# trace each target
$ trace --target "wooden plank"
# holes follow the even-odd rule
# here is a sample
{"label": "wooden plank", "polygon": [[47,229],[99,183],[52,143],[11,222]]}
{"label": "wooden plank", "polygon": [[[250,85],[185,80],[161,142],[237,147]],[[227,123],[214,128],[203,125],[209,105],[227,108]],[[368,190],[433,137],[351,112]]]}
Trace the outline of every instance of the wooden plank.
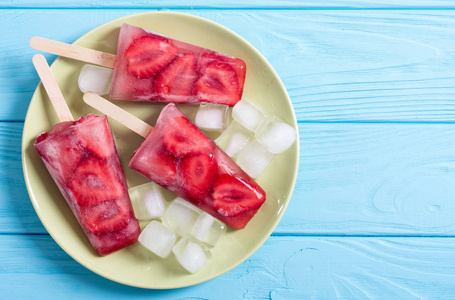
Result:
{"label": "wooden plank", "polygon": [[[363,11],[360,17],[359,12],[330,12],[304,12],[301,16],[284,14],[269,16],[262,39],[270,45],[259,44],[259,48],[275,67],[283,80],[293,101],[298,120],[307,121],[381,121],[406,122],[425,121],[453,121],[453,108],[454,89],[452,83],[455,73],[452,60],[454,47],[448,46],[451,42],[447,34],[452,35],[453,19],[431,12]],[[282,55],[278,48],[285,51],[286,55]]]}
{"label": "wooden plank", "polygon": [[[384,122],[453,122],[455,115],[454,97],[455,57],[454,23],[455,10],[367,10],[363,11],[337,10],[177,10],[208,18],[226,26],[241,35],[255,46],[272,64],[286,85],[294,105],[298,120],[302,121],[333,122],[341,121]],[[3,104],[0,108],[0,120],[24,120],[27,106],[39,80],[31,64],[31,57],[37,52],[28,47],[28,40],[36,35],[65,42],[72,42],[86,32],[110,20],[123,16],[144,11],[131,9],[92,9],[45,10],[23,9],[2,9],[0,13],[0,25],[3,29],[1,54],[3,58],[0,68],[0,96]],[[46,55],[51,63],[56,56]]]}
{"label": "wooden plank", "polygon": [[[64,253],[49,236],[1,236],[0,243],[0,293],[18,299],[29,299],[33,294],[33,299],[49,299],[49,292],[55,299],[96,299],[103,294],[103,298],[116,299],[136,299],[155,296],[161,299],[193,298],[202,299],[346,299],[377,299],[452,298],[455,287],[453,271],[455,267],[455,238],[396,238],[310,237],[272,237],[254,254],[242,264],[224,275],[202,284],[187,288],[166,291],[138,289],[115,283],[99,276],[84,268]],[[232,288],[233,281],[237,287]]]}
{"label": "wooden plank", "polygon": [[[455,127],[451,124],[323,123],[319,124],[301,123],[299,127],[301,150],[299,176],[288,209],[274,233],[281,234],[299,234],[398,235],[445,235],[452,236],[455,231],[455,203],[452,189],[455,177]],[[45,232],[31,205],[23,180],[20,157],[20,139],[21,123],[0,123],[0,164],[6,168],[0,169],[0,233],[41,233]],[[272,163],[271,169],[280,168],[280,155]],[[268,190],[270,202],[276,200],[276,195]]]}
{"label": "wooden plank", "polygon": [[409,235],[452,235],[455,231],[455,202],[452,190],[455,176],[455,127],[451,124],[348,124],[299,124],[301,153],[299,174],[293,196],[287,211],[275,232],[312,234]]}
{"label": "wooden plank", "polygon": [[23,123],[0,123],[0,223],[0,233],[44,233],[46,232],[35,212],[26,189],[22,170],[21,155],[21,136]]}
{"label": "wooden plank", "polygon": [[[39,78],[32,64],[32,56],[39,52],[34,50],[29,46],[29,40],[34,36],[42,36],[65,42],[72,42],[92,28],[96,27],[110,20],[132,13],[132,11],[111,11],[101,14],[95,10],[56,11],[50,10],[29,10],[5,9],[0,11],[0,23],[3,28],[2,37],[3,41],[0,53],[2,60],[0,67],[0,95],[2,102],[0,109],[0,121],[24,121],[30,100],[39,82]],[[55,60],[56,56],[45,54],[47,59],[50,64]],[[59,28],[67,28],[67,30],[55,30]],[[75,82],[75,91],[77,91],[77,82]],[[91,24],[87,28],[86,24]]]}
{"label": "wooden plank", "polygon": [[177,8],[195,9],[199,10],[204,9],[233,9],[302,9],[357,9],[388,8],[392,9],[401,8],[421,8],[419,9],[449,8],[454,7],[453,2],[440,0],[438,1],[422,0],[398,2],[391,0],[339,1],[333,0],[324,2],[307,0],[285,0],[287,1],[272,0],[232,1],[221,0],[211,1],[198,1],[189,5],[188,1],[180,0],[167,1],[164,3],[144,0],[134,1],[124,0],[118,1],[112,0],[100,2],[95,2],[88,0],[77,1],[77,3],[72,2],[55,0],[50,3],[46,4],[41,1],[33,0],[20,1],[8,0],[0,3],[0,8],[47,8],[51,9],[56,8],[132,8],[150,9]]}

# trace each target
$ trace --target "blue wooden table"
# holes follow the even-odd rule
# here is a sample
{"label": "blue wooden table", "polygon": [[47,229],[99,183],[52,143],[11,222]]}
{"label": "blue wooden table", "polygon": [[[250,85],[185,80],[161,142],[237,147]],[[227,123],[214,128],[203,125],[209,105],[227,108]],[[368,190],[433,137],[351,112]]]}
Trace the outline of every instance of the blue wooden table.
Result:
{"label": "blue wooden table", "polygon": [[[230,1],[149,1],[145,0],[69,1],[3,0],[0,6],[0,298],[25,299],[209,299],[292,299],[317,298],[376,299],[455,298],[455,3],[451,1],[403,1],[399,4],[389,0],[350,1],[274,0]],[[110,20],[133,13],[166,10],[189,13],[218,22],[243,36],[267,58],[282,79],[290,95],[297,117],[300,136],[300,166],[296,186],[287,211],[273,234],[257,252],[235,269],[206,283],[175,290],[145,290],[122,285],[99,276],[80,265],[65,253],[48,234],[35,213],[26,190],[21,165],[21,136],[27,107],[39,80],[30,60],[36,52],[29,47],[28,40],[36,35],[70,43],[88,31]]]}

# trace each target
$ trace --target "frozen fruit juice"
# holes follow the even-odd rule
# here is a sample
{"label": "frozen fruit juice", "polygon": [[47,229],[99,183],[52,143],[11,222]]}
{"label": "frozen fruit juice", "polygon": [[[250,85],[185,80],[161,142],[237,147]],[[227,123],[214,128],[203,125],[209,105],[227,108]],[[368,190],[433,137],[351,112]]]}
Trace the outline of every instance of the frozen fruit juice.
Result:
{"label": "frozen fruit juice", "polygon": [[212,141],[206,136],[173,104],[168,104],[162,111],[155,126],[148,135],[143,143],[134,153],[129,166],[146,177],[190,202],[235,229],[242,229],[253,217],[264,202],[266,197],[265,193],[260,186],[243,171]]}
{"label": "frozen fruit juice", "polygon": [[106,255],[136,242],[140,231],[140,227],[134,215],[128,193],[125,179],[106,116],[89,115],[76,121],[60,122],[49,133],[45,132],[38,136],[34,145],[54,180],[83,229],[94,248],[101,255]]}
{"label": "frozen fruit juice", "polygon": [[226,55],[167,37],[127,24],[123,24],[120,31],[110,95],[112,99],[146,101],[197,104],[201,102],[206,102],[222,104],[233,106],[240,100],[242,96],[246,72],[246,65],[241,59]]}

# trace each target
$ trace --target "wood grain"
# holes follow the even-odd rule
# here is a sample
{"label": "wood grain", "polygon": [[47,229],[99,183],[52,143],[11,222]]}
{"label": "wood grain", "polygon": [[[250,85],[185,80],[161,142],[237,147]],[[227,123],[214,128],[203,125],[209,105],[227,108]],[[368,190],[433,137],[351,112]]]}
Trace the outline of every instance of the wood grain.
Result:
{"label": "wood grain", "polygon": [[[99,295],[111,299],[139,299],[154,297],[161,299],[349,299],[399,299],[450,298],[451,292],[455,287],[453,271],[455,264],[455,254],[452,250],[455,246],[455,240],[451,238],[433,238],[421,239],[417,238],[293,237],[271,237],[258,251],[242,264],[233,270],[208,282],[188,288],[166,291],[138,289],[118,284],[101,277],[84,268],[72,259],[48,236],[14,236],[5,236],[0,239],[0,293],[4,295],[10,291],[14,291],[14,299],[28,298],[33,290],[34,299],[49,299],[51,290],[53,299],[99,299]],[[25,282],[28,289],[23,289]]]}
{"label": "wood grain", "polygon": [[[366,123],[325,123],[317,124],[303,123],[299,125],[301,150],[299,176],[288,209],[274,233],[280,234],[327,235],[432,235],[453,236],[455,232],[455,203],[452,188],[455,177],[455,128],[452,124]],[[0,123],[0,163],[8,168],[0,170],[0,213],[0,233],[19,233],[25,231],[32,233],[44,233],[43,228],[35,214],[24,185],[20,157],[20,141],[21,123]],[[271,169],[280,168],[280,155],[272,163]]]}
{"label": "wood grain", "polygon": [[[357,299],[374,298],[389,299],[454,298],[455,207],[453,185],[455,174],[454,84],[455,74],[455,4],[450,1],[393,1],[389,0],[345,1],[213,1],[171,1],[164,4],[146,0],[132,1],[19,1],[8,0],[0,2],[0,19],[2,46],[0,50],[0,192],[0,294],[13,299],[124,299],[155,298],[164,299]],[[35,213],[24,184],[20,155],[21,133],[28,105],[39,80],[30,61],[35,52],[28,45],[29,38],[36,35],[68,43],[72,42],[88,31],[113,19],[135,13],[162,9],[189,13],[215,21],[237,32],[263,53],[281,77],[289,92],[299,123],[301,153],[299,174],[289,207],[274,233],[258,251],[240,266],[213,280],[193,287],[166,291],[137,289],[121,285],[99,276],[84,268],[66,254],[47,233]],[[56,56],[45,55],[50,63]],[[273,163],[279,165],[278,156]]]}
{"label": "wood grain", "polygon": [[0,234],[9,233],[26,233],[46,233],[34,210],[25,186],[24,177],[22,172],[21,153],[21,135],[23,123],[0,123],[0,165],[2,166],[0,169]]}
{"label": "wood grain", "polygon": [[299,124],[301,153],[299,174],[292,199],[285,215],[275,232],[312,234],[395,235],[453,235],[455,231],[455,206],[454,195],[452,191],[455,178],[455,127],[451,124],[405,124],[369,123],[365,124],[347,123],[306,124]]}
{"label": "wood grain", "polygon": [[[382,11],[376,10],[368,11],[305,11],[293,10],[277,11],[199,10],[195,11],[177,10],[208,18],[228,27],[241,35],[261,51],[280,75],[289,92],[299,121],[312,122],[453,122],[455,115],[454,101],[455,91],[453,84],[455,77],[455,50],[453,37],[455,33],[455,11]],[[108,10],[101,14],[96,10],[59,10],[57,15],[51,10],[6,10],[0,10],[0,26],[6,29],[3,33],[2,50],[3,63],[0,69],[0,96],[4,101],[0,111],[0,120],[24,120],[26,109],[35,88],[39,81],[29,61],[36,52],[28,46],[29,39],[35,35],[65,42],[72,42],[88,31],[110,20],[141,11],[135,10]],[[56,56],[45,55],[50,63]],[[8,30],[13,22],[16,30]]]}
{"label": "wood grain", "polygon": [[219,0],[211,1],[195,1],[189,4],[188,1],[180,0],[166,1],[165,6],[160,2],[144,0],[134,0],[136,1],[122,0],[118,1],[114,0],[104,1],[100,2],[91,0],[82,0],[77,2],[56,0],[47,4],[42,1],[36,0],[28,0],[19,2],[12,0],[6,0],[0,3],[0,8],[46,8],[50,9],[61,8],[67,8],[71,9],[80,8],[101,8],[110,9],[115,8],[156,9],[183,8],[200,10],[217,8],[218,9],[313,9],[376,9],[381,8],[398,9],[402,8],[423,9],[448,8],[453,7],[453,2],[440,0],[438,1],[422,0],[397,2],[392,0],[368,0],[360,1],[350,0],[340,1],[332,0],[328,1],[294,0],[288,0],[284,1],[276,0],[258,0],[242,1],[238,0],[234,1]]}
{"label": "wood grain", "polygon": [[42,54],[35,54],[32,60],[36,70],[45,89],[52,104],[60,122],[74,121],[72,114],[69,109],[64,97],[48,64],[46,60]]}

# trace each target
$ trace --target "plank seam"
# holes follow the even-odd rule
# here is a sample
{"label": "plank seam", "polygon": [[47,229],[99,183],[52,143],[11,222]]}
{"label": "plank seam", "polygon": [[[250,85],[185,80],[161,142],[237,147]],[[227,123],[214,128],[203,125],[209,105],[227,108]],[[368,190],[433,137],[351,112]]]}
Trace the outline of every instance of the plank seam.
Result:
{"label": "plank seam", "polygon": [[[455,238],[455,235],[430,235],[408,234],[380,234],[376,235],[368,234],[363,235],[361,234],[317,234],[295,233],[272,233],[269,237],[296,237],[309,238],[320,237],[327,238],[325,237],[332,238]],[[51,236],[47,233],[0,233],[0,236]]]}
{"label": "plank seam", "polygon": [[295,233],[272,233],[270,237],[319,237],[342,238],[455,238],[455,235],[432,235],[424,234],[426,235],[418,234],[376,234],[378,235],[372,234],[317,234]]}
{"label": "plank seam", "polygon": [[387,7],[371,7],[335,6],[321,7],[315,6],[301,7],[297,6],[279,7],[272,6],[258,7],[253,6],[249,7],[248,6],[244,7],[214,6],[171,6],[167,7],[149,6],[112,6],[114,7],[106,6],[64,6],[56,7],[44,6],[40,7],[30,6],[0,6],[0,9],[11,10],[72,10],[76,9],[83,10],[87,9],[94,10],[118,10],[122,9],[135,10],[160,10],[164,11],[169,10],[194,10],[192,11],[201,10],[231,10],[235,11],[260,10],[264,11],[271,10],[291,10],[314,11],[358,11],[362,10],[383,11],[391,11],[412,10],[416,11],[423,10],[455,10],[455,6],[433,6]]}
{"label": "plank seam", "polygon": [[338,121],[334,120],[330,120],[326,121],[320,120],[315,121],[309,120],[297,120],[298,125],[299,124],[455,124],[455,120],[453,121],[410,121],[402,120],[404,121],[397,120],[399,121],[385,120],[370,120],[372,121],[366,120],[340,120]]}

